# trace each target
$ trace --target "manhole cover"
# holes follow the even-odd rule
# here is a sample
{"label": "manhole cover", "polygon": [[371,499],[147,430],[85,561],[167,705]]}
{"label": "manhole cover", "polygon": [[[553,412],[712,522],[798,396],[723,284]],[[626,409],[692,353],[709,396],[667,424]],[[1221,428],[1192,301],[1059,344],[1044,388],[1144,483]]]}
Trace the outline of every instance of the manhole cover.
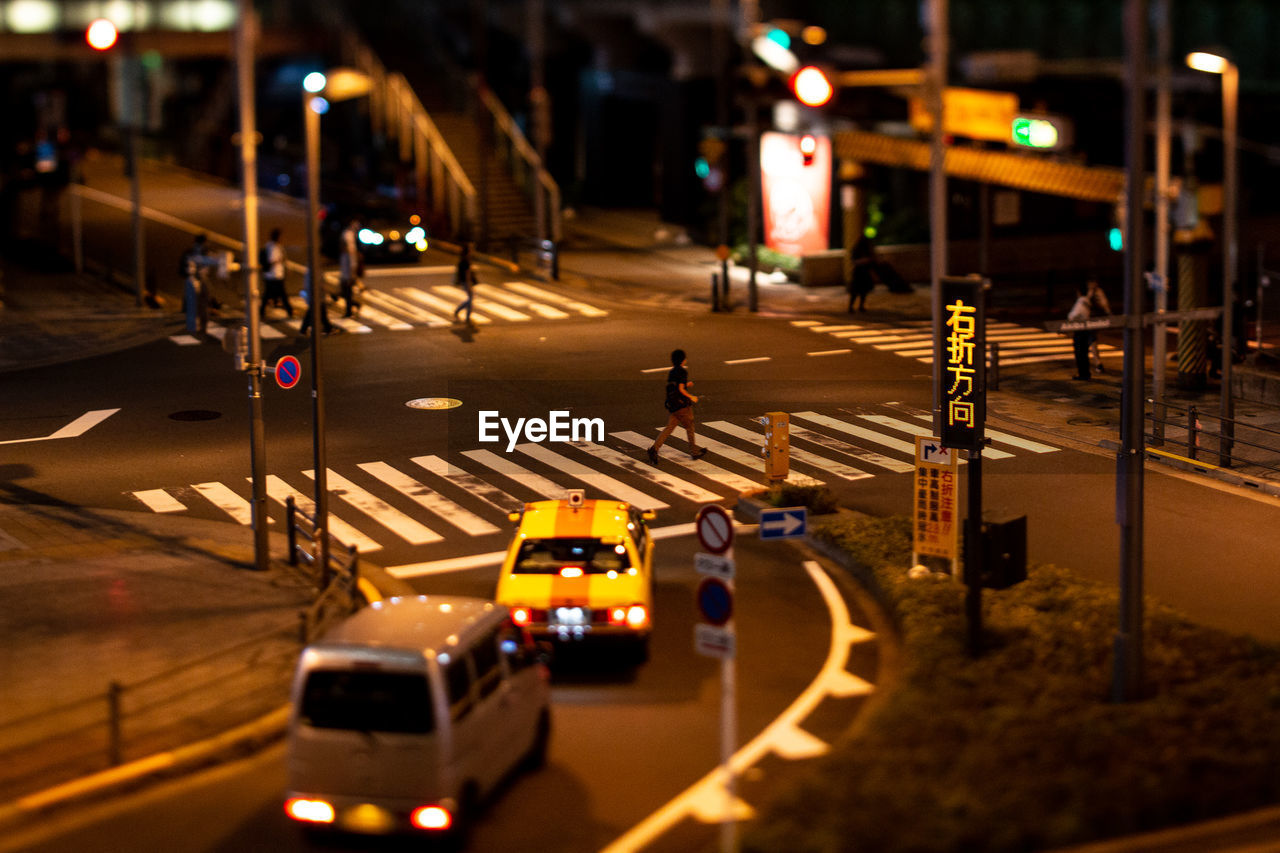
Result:
{"label": "manhole cover", "polygon": [[206,410],[186,410],[172,413],[169,417],[174,420],[181,421],[204,421],[213,420],[221,417],[221,413],[216,411]]}
{"label": "manhole cover", "polygon": [[463,401],[454,398],[432,397],[420,398],[408,401],[405,405],[411,408],[427,410],[445,410],[460,407]]}

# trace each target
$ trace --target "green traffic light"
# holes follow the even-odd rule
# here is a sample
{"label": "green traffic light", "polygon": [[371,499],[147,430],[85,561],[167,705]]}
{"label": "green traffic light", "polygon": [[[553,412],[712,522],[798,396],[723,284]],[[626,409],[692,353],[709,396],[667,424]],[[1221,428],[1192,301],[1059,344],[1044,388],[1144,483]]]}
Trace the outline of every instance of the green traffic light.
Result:
{"label": "green traffic light", "polygon": [[1059,133],[1057,127],[1048,120],[1020,116],[1013,119],[1011,127],[1011,139],[1014,144],[1026,147],[1037,148],[1055,148],[1059,142]]}
{"label": "green traffic light", "polygon": [[710,166],[706,158],[701,156],[697,158],[696,157],[694,169],[698,178],[706,180],[710,173]]}
{"label": "green traffic light", "polygon": [[1116,251],[1122,251],[1124,247],[1123,232],[1121,228],[1117,227],[1112,227],[1109,231],[1109,245],[1111,250]]}

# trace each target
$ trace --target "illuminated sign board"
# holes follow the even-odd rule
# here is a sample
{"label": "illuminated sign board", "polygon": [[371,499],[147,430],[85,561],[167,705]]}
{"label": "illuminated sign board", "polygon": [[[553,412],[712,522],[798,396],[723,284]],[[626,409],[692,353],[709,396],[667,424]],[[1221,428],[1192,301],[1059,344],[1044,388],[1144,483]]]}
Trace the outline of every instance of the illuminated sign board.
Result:
{"label": "illuminated sign board", "polygon": [[958,482],[957,473],[959,452],[942,446],[938,439],[917,435],[916,444],[913,520],[913,550],[917,556],[925,555],[955,560],[957,556],[958,533],[960,522],[958,511]]}
{"label": "illuminated sign board", "polygon": [[941,367],[939,374],[941,444],[946,447],[975,451],[983,448],[985,415],[985,334],[984,279],[977,276],[962,277],[944,277],[941,282],[943,308],[940,340],[935,342],[935,357]]}
{"label": "illuminated sign board", "polygon": [[827,250],[829,246],[828,232],[831,203],[832,150],[830,137],[813,135],[814,149],[807,154],[800,149],[802,135],[766,131],[761,137],[760,150],[765,242],[768,247],[786,254],[801,256]]}

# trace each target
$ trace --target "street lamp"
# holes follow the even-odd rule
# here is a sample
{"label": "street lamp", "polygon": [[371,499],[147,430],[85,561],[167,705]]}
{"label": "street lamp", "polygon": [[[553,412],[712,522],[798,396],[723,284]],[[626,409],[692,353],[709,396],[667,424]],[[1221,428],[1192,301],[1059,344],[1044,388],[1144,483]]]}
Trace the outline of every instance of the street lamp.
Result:
{"label": "street lamp", "polygon": [[1194,52],[1187,55],[1186,62],[1191,69],[1222,75],[1224,169],[1223,184],[1223,297],[1219,465],[1229,466],[1234,429],[1233,417],[1234,411],[1231,386],[1234,293],[1238,254],[1237,233],[1237,170],[1236,163],[1238,96],[1238,67],[1221,53]]}
{"label": "street lamp", "polygon": [[306,146],[308,287],[311,333],[311,360],[313,415],[313,461],[315,473],[315,555],[321,587],[327,585],[329,564],[327,478],[322,377],[321,365],[322,315],[325,297],[320,265],[317,229],[319,224],[320,146],[320,116],[327,111],[330,103],[366,94],[372,88],[369,76],[353,69],[339,68],[327,73],[311,72],[303,80],[303,108]]}

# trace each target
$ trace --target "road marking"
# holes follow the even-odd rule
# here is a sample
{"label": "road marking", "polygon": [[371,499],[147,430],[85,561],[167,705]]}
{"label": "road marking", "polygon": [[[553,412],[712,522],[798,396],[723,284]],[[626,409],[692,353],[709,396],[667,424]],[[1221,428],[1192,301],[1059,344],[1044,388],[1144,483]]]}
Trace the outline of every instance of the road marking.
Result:
{"label": "road marking", "polygon": [[364,296],[365,301],[376,304],[386,311],[393,311],[405,316],[414,322],[431,327],[444,327],[450,325],[450,321],[409,302],[395,294],[384,291],[377,291],[367,290]]}
{"label": "road marking", "polygon": [[[846,480],[854,481],[869,478],[873,475],[831,459],[794,447],[790,447],[790,456],[793,461],[812,466]],[[716,429],[747,441],[755,442],[763,447],[763,435],[725,421],[713,421],[704,425],[709,428]]]}
{"label": "road marking", "polygon": [[688,500],[698,503],[717,502],[722,496],[682,479],[658,470],[644,461],[639,460],[602,445],[583,441],[570,442],[575,447],[614,465],[663,487]]}
{"label": "road marking", "polygon": [[819,326],[821,321],[813,320],[792,320],[791,325],[802,328],[807,327]]}
{"label": "road marking", "polygon": [[501,513],[504,517],[523,506],[524,502],[464,470],[450,464],[438,456],[428,455],[411,458],[411,461],[430,472],[451,482],[472,496]]}
{"label": "road marking", "polygon": [[[398,289],[404,295],[417,302],[448,315],[451,322],[460,315],[454,311],[459,304],[449,302],[433,294],[416,287],[403,287]],[[472,320],[478,324],[492,323],[491,319],[478,309],[473,303]]]}
{"label": "road marking", "polygon": [[[1057,452],[1059,448],[1044,444],[1022,437],[989,428],[984,428],[985,435],[1010,445],[1038,454],[1052,452]],[[932,415],[925,414],[917,414],[916,419],[932,422]]]}
{"label": "road marking", "polygon": [[750,357],[741,359],[727,360],[722,363],[728,365],[733,365],[751,363],[770,361],[772,357]]}
{"label": "road marking", "polygon": [[824,351],[809,352],[807,355],[813,357],[827,356],[851,353],[851,349],[846,348],[844,349],[840,349]]}
{"label": "road marking", "polygon": [[835,418],[810,411],[806,411],[792,414],[792,416],[811,421],[826,427],[838,430],[862,439],[867,440],[906,454],[913,458],[915,453],[915,445],[911,442],[895,438],[876,431],[863,428]]}
{"label": "road marking", "polygon": [[[683,454],[665,456],[663,460],[683,466],[703,476],[716,481],[740,493],[760,488],[760,483],[741,476],[733,472],[702,460],[695,460]],[[609,433],[612,437],[643,449],[651,447],[654,442],[637,433],[630,431]]]}
{"label": "road marking", "polygon": [[416,480],[384,462],[359,463],[358,467],[405,495],[429,511],[438,515],[447,522],[472,536],[485,535],[498,532],[497,527],[435,492]]}
{"label": "road marking", "polygon": [[194,489],[214,505],[225,512],[241,525],[252,526],[252,511],[250,502],[241,497],[222,482],[209,482],[192,485]]}
{"label": "road marking", "polygon": [[[922,427],[887,416],[862,414],[860,418],[916,436],[933,437],[931,428]],[[982,451],[984,456],[991,459],[997,459],[1010,458],[1013,454],[993,448],[987,447]]]}
{"label": "road marking", "polygon": [[[516,322],[531,320],[529,316],[513,309],[495,300],[491,301],[487,299],[481,300],[478,293],[473,298],[474,308],[496,316],[501,319]],[[432,291],[459,302],[465,301],[466,295],[462,287],[451,285],[438,285],[431,287]]]}
{"label": "road marking", "polygon": [[601,473],[537,444],[526,443],[515,446],[517,450],[591,486],[618,500],[624,501],[643,510],[651,509],[656,510],[668,508],[669,504],[625,484],[605,474]]}
{"label": "road marking", "polygon": [[847,454],[867,463],[899,473],[915,471],[913,464],[888,457],[874,451],[866,450],[843,441],[792,423],[789,428],[790,434],[838,452]]}
{"label": "road marking", "polygon": [[523,485],[544,498],[557,499],[564,496],[566,488],[542,476],[525,469],[506,458],[483,449],[479,450],[464,451],[463,455],[508,478]]}
{"label": "road marking", "polygon": [[[419,545],[442,541],[444,537],[332,470],[327,468],[328,489],[331,495],[342,499],[380,524],[412,544]],[[316,475],[312,469],[302,473],[313,481]]]}
{"label": "road marking", "polygon": [[185,511],[187,507],[163,489],[150,489],[131,492],[134,496],[154,512],[160,513]]}
{"label": "road marking", "polygon": [[[329,532],[346,545],[354,545],[360,553],[382,549],[381,545],[329,511],[328,516]],[[306,513],[314,515],[316,511],[314,503],[311,498],[295,490],[277,475],[267,475],[267,489],[270,497],[283,506],[289,496],[294,497],[297,507]]]}
{"label": "road marking", "polygon": [[[851,623],[847,607],[836,586],[815,561],[804,561],[803,566],[818,589],[828,610],[831,624],[831,637],[827,656],[818,674],[796,700],[762,731],[729,759],[730,772],[739,777],[771,752],[785,757],[785,750],[795,748],[801,724],[828,695],[841,695],[837,691],[847,689],[851,675],[846,668],[850,646],[875,636]],[[602,853],[634,853],[646,849],[683,819],[700,815],[710,821],[720,821],[727,798],[727,780],[719,766],[603,849]],[[720,811],[706,814],[706,803],[719,803]]]}
{"label": "road marking", "polygon": [[[704,434],[698,436],[699,445],[707,448],[710,452],[728,459],[750,469],[758,470],[763,474],[763,457],[746,453],[731,445],[726,444]],[[790,472],[785,482],[795,485],[823,485],[823,481],[795,472]],[[683,440],[677,439],[673,436],[671,441],[683,444]],[[670,441],[667,446],[672,446]],[[658,427],[654,431],[660,431]]]}
{"label": "road marking", "polygon": [[537,287],[527,283],[518,281],[505,282],[507,287],[529,296],[565,307],[589,317],[602,317],[607,316],[609,312],[595,307]]}
{"label": "road marking", "polygon": [[519,309],[531,311],[546,319],[565,319],[572,315],[557,308],[535,301],[524,296],[496,286],[482,283],[474,285],[475,292],[494,300],[505,302]]}
{"label": "road marking", "polygon": [[92,410],[81,415],[66,425],[48,435],[23,439],[15,439],[0,441],[0,445],[4,445],[49,440],[79,437],[87,432],[120,410],[118,407],[113,409]]}
{"label": "road marking", "polygon": [[642,369],[641,372],[647,374],[666,372],[670,371],[672,367],[659,367],[653,368]]}

